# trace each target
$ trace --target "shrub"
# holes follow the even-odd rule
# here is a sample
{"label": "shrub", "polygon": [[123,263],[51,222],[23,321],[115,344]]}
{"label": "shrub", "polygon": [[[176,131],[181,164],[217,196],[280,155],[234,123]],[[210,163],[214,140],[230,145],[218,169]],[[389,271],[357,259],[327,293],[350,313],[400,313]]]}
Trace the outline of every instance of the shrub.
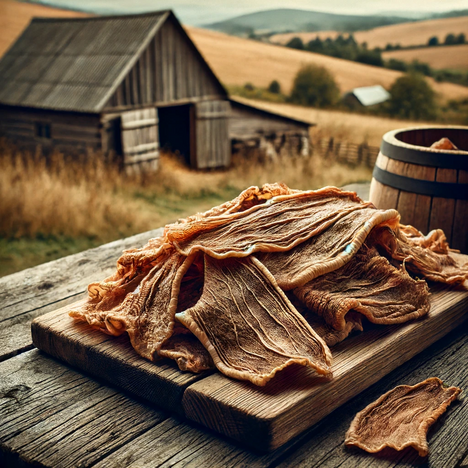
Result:
{"label": "shrub", "polygon": [[290,98],[291,102],[309,106],[324,107],[330,106],[336,103],[339,98],[339,89],[332,75],[326,68],[310,64],[300,68],[295,77]]}
{"label": "shrub", "polygon": [[267,91],[268,89],[268,92],[276,94],[280,94],[281,92],[281,87],[278,81],[277,80],[273,80],[269,85]]}
{"label": "shrub", "polygon": [[437,36],[432,36],[428,41],[428,46],[435,46],[439,45],[439,41]]}
{"label": "shrub", "polygon": [[459,44],[464,44],[466,41],[466,37],[464,33],[460,33],[456,38],[456,43]]}
{"label": "shrub", "polygon": [[384,64],[382,57],[380,52],[376,50],[371,51],[369,50],[365,50],[360,53],[356,56],[356,61],[362,63],[377,66],[383,66]]}
{"label": "shrub", "polygon": [[304,45],[302,40],[298,37],[293,37],[286,45],[287,47],[296,49],[300,50],[304,50]]}
{"label": "shrub", "polygon": [[393,116],[412,119],[435,119],[437,112],[437,106],[435,100],[435,94],[433,90],[422,75],[414,73],[410,73],[400,77],[395,81],[390,89],[391,97],[387,104],[387,111]]}
{"label": "shrub", "polygon": [[248,91],[254,91],[255,89],[254,85],[252,83],[248,82],[244,84],[244,89]]}
{"label": "shrub", "polygon": [[408,64],[404,61],[392,58],[387,61],[385,67],[394,70],[403,71],[407,71],[408,69]]}
{"label": "shrub", "polygon": [[445,39],[444,44],[448,45],[452,45],[457,43],[456,37],[454,34],[450,33],[449,35],[448,33]]}

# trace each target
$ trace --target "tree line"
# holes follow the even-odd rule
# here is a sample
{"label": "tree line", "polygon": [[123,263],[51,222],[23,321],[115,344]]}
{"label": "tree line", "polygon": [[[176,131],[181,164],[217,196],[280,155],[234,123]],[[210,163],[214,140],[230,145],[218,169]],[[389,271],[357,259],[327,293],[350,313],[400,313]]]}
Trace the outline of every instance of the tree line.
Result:
{"label": "tree line", "polygon": [[[445,81],[466,86],[468,86],[468,72],[460,70],[435,70],[429,64],[415,60],[409,63],[398,59],[392,58],[388,60],[384,60],[382,56],[383,49],[377,48],[369,49],[366,42],[360,44],[355,40],[354,36],[351,34],[346,37],[339,35],[334,39],[328,38],[322,41],[318,36],[314,39],[305,44],[300,37],[293,37],[286,45],[287,47],[326,55],[370,65],[406,72],[414,72],[429,76],[440,82]],[[446,45],[459,44],[465,43],[465,35],[462,33],[457,36],[453,34],[448,34],[445,40]],[[397,50],[401,46],[394,46],[387,44],[385,50]],[[428,40],[434,42],[435,36]]]}

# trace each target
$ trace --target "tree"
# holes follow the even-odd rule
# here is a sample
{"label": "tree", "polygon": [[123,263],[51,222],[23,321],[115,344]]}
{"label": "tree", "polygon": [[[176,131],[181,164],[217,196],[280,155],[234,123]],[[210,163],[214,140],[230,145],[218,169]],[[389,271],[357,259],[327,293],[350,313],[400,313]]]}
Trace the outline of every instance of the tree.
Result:
{"label": "tree", "polygon": [[366,50],[361,51],[356,57],[356,61],[358,62],[376,66],[383,66],[384,64],[380,51],[375,50],[371,51],[366,49]]}
{"label": "tree", "polygon": [[456,38],[454,34],[450,33],[451,34],[447,34],[447,35],[444,42],[445,45],[452,45],[456,44]]}
{"label": "tree", "polygon": [[432,36],[428,41],[428,46],[437,46],[439,45],[439,41],[437,36]]}
{"label": "tree", "polygon": [[333,77],[326,68],[310,64],[300,68],[295,77],[291,93],[290,100],[295,103],[309,106],[322,107],[331,106],[337,102],[340,94],[339,89]]}
{"label": "tree", "polygon": [[460,33],[456,38],[456,43],[459,44],[464,44],[466,41],[466,37],[464,33]]}
{"label": "tree", "polygon": [[244,89],[248,91],[253,91],[255,88],[253,84],[249,82],[248,82],[244,84]]}
{"label": "tree", "polygon": [[399,117],[413,119],[432,119],[436,117],[437,111],[437,106],[435,100],[435,94],[433,90],[422,75],[414,73],[409,73],[398,78],[393,84],[389,90],[391,97],[386,106],[389,113],[394,116]]}
{"label": "tree", "polygon": [[293,37],[286,45],[287,47],[296,49],[300,50],[304,50],[304,45],[302,39],[298,37]]}
{"label": "tree", "polygon": [[281,93],[281,88],[279,83],[277,80],[273,80],[268,87],[268,90],[270,93],[279,94]]}
{"label": "tree", "polygon": [[390,58],[386,63],[385,66],[390,69],[402,71],[407,71],[408,69],[408,64],[405,62],[394,58]]}

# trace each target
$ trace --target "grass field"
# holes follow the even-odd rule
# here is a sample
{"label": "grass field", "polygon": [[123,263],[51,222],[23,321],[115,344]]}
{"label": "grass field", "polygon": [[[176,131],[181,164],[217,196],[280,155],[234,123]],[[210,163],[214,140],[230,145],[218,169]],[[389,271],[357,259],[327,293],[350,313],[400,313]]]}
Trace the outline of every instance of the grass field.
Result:
{"label": "grass field", "polygon": [[44,162],[44,158],[17,152],[14,147],[0,140],[0,276],[116,239],[159,227],[178,219],[210,208],[234,197],[248,186],[280,181],[298,189],[312,189],[327,185],[341,186],[349,183],[370,180],[371,170],[364,167],[351,168],[327,161],[316,155],[309,157],[288,157],[265,161],[241,156],[235,157],[231,169],[206,172],[191,170],[173,155],[162,155],[160,169],[157,173],[141,177],[129,177],[102,163],[96,154],[87,162],[74,162],[62,154],[55,154],[47,167]]}
{"label": "grass field", "polygon": [[[266,88],[273,79],[278,80],[284,93],[289,93],[294,77],[301,65],[311,63],[326,67],[334,76],[342,92],[361,86],[367,86],[379,84],[387,88],[400,76],[402,72],[367,65],[314,53],[296,50],[246,39],[239,38],[216,32],[195,28],[187,28],[188,32],[215,72],[222,82],[228,85],[243,85],[248,81],[256,86]],[[450,83],[436,83],[433,79],[427,78],[431,85],[444,99],[460,99],[468,97],[468,88]]]}
{"label": "grass field", "polygon": [[429,64],[433,69],[453,69],[468,70],[468,44],[463,44],[461,45],[432,47],[416,49],[402,50],[384,52],[382,55],[385,60],[393,58],[407,62],[411,62],[415,60]]}
{"label": "grass field", "polygon": [[[448,33],[458,34],[463,33],[468,37],[468,16],[463,17],[447,18],[383,26],[366,31],[359,31],[354,34],[356,41],[360,43],[366,42],[370,48],[380,47],[384,48],[388,43],[406,46],[426,44],[429,38],[436,36],[442,43]],[[285,44],[293,37],[301,37],[304,42],[308,42],[318,36],[323,39],[336,37],[339,33],[335,31],[322,31],[320,32],[312,32],[296,33],[278,34],[271,37],[271,41],[278,43]]]}
{"label": "grass field", "polygon": [[0,58],[10,46],[19,36],[23,30],[34,16],[43,17],[70,17],[89,16],[85,14],[73,11],[58,9],[36,4],[20,2],[9,0],[0,0]]}

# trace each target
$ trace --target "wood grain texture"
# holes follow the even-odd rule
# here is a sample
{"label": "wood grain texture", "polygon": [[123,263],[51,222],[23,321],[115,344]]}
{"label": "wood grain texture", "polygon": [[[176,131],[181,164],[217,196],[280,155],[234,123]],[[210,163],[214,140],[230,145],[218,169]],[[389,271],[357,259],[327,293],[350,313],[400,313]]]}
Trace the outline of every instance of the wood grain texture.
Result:
{"label": "wood grain texture", "polygon": [[124,239],[118,240],[111,243],[13,274],[0,279],[0,361],[32,347],[30,328],[31,320],[50,311],[72,303],[84,297],[86,289],[89,283],[101,280],[115,271],[116,262],[124,249],[143,246],[151,238],[156,237],[162,234],[162,229],[157,229]]}
{"label": "wood grain texture", "polygon": [[0,363],[0,420],[0,466],[16,466],[21,459],[23,463],[54,467],[90,466],[106,455],[167,418],[165,413],[152,409],[90,379],[44,356],[37,349]]}
{"label": "wood grain texture", "polygon": [[[468,403],[465,396],[468,386],[468,327],[464,326],[456,330],[399,368],[339,409],[334,412],[305,434],[302,445],[295,451],[287,455],[279,465],[282,468],[292,466],[300,468],[335,467],[345,468],[364,467],[388,468],[398,466],[429,466],[433,468],[458,467],[463,465],[463,459],[468,450],[468,438],[466,438],[466,427],[468,427]],[[398,453],[390,448],[378,454],[370,454],[356,448],[347,448],[344,444],[345,434],[356,414],[380,396],[398,385],[412,385],[434,376],[440,378],[449,385],[459,386],[463,392],[460,399],[452,404],[444,415],[431,428],[428,433],[429,455],[426,459],[419,457],[416,451],[410,448]]]}
{"label": "wood grain texture", "polygon": [[70,317],[67,313],[78,304],[74,304],[36,318],[31,325],[31,329],[33,342],[36,347],[69,364],[122,389],[134,395],[145,399],[164,409],[176,412],[182,411],[181,401],[183,393],[186,387],[204,377],[207,373],[196,374],[188,372],[180,372],[174,360],[164,359],[157,362],[151,362],[138,355],[134,350],[126,334],[119,337],[110,336],[92,328],[87,324],[78,322]]}
{"label": "wood grain texture", "polygon": [[374,327],[360,335],[345,341],[333,349],[333,368],[334,378],[329,382],[316,376],[310,369],[302,367],[285,369],[262,389],[244,382],[231,380],[218,373],[212,375],[188,387],[184,394],[183,405],[188,418],[248,445],[252,445],[265,450],[277,448],[310,427],[335,409],[432,344],[464,321],[468,304],[468,290],[444,290],[435,288],[431,299],[432,307],[427,317],[400,326],[384,327]]}

